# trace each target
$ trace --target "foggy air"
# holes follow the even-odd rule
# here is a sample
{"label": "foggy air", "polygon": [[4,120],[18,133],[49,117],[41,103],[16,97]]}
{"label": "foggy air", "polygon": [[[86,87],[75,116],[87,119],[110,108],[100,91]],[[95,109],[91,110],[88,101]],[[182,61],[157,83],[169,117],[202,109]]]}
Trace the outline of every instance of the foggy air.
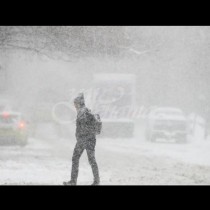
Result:
{"label": "foggy air", "polygon": [[0,180],[0,185],[124,185],[210,185],[210,180],[210,69],[210,27],[206,26],[0,26]]}

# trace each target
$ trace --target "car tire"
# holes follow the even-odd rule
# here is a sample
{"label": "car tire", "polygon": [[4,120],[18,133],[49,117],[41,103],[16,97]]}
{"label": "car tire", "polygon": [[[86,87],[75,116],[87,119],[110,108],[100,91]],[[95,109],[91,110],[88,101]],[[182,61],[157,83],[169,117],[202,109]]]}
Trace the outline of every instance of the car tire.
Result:
{"label": "car tire", "polygon": [[152,143],[156,142],[156,138],[155,137],[151,137],[150,140]]}
{"label": "car tire", "polygon": [[18,144],[22,147],[25,147],[26,146],[28,142],[28,138],[25,138],[20,140],[22,141]]}
{"label": "car tire", "polygon": [[180,138],[182,139],[178,139],[177,138],[176,143],[182,144],[187,143],[187,138]]}
{"label": "car tire", "polygon": [[28,144],[25,142],[18,144],[21,146],[19,147],[24,147]]}
{"label": "car tire", "polygon": [[145,132],[145,137],[146,141],[150,141],[150,136],[148,131]]}

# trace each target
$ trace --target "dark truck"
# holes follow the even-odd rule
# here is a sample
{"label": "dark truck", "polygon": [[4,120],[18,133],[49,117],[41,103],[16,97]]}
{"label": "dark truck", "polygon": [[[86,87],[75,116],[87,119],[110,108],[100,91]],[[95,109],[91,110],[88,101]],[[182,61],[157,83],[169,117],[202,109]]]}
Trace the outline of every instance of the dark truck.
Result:
{"label": "dark truck", "polygon": [[159,139],[170,140],[175,140],[176,142],[183,143],[187,141],[188,131],[188,121],[182,110],[178,109],[179,108],[159,107],[161,108],[156,108],[150,112],[150,113],[147,120],[146,129],[146,139],[149,141],[154,142]]}

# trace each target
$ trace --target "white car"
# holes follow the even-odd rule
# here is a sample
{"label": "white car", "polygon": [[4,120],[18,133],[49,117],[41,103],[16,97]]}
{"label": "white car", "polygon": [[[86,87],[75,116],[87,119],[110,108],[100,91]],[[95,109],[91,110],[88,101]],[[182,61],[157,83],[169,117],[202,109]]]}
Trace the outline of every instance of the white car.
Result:
{"label": "white car", "polygon": [[187,118],[183,112],[183,111],[177,108],[165,107],[158,107],[160,108],[156,108],[149,113],[147,121],[146,130],[146,139],[153,142],[159,139],[171,140],[173,139],[177,142],[185,142],[187,141],[188,129],[188,122]]}

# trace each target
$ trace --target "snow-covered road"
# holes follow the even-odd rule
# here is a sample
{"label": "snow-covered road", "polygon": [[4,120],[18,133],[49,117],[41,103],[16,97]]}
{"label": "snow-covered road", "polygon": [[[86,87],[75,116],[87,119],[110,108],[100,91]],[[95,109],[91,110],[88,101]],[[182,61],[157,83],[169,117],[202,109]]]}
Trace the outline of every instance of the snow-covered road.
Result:
{"label": "snow-covered road", "polygon": [[[97,144],[96,153],[97,161],[99,166],[102,185],[165,185],[178,184],[182,185],[195,184],[205,185],[210,184],[210,141],[190,142],[187,144],[179,144],[159,142],[160,143],[151,143],[134,139],[98,139]],[[30,138],[29,143],[26,147],[22,148],[18,146],[0,146],[0,184],[19,185],[61,185],[63,181],[69,180],[71,165],[71,158],[75,141],[76,140],[58,139],[49,140]],[[89,185],[92,181],[92,172],[87,160],[87,156],[84,152],[80,162],[80,169],[78,181],[78,185]]]}

